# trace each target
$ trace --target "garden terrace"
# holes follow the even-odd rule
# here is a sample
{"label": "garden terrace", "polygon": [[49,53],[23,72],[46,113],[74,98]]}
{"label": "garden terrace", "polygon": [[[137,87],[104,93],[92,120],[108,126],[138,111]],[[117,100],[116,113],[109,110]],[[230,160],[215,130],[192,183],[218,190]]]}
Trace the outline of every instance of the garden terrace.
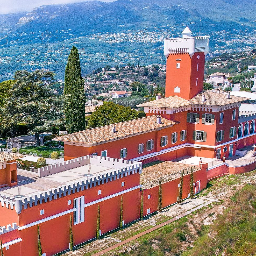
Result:
{"label": "garden terrace", "polygon": [[141,180],[141,184],[143,188],[148,188],[158,186],[160,181],[162,184],[181,177],[183,171],[184,171],[184,175],[191,173],[191,168],[193,168],[193,171],[198,171],[199,167],[194,166],[170,161],[165,161],[142,169]]}

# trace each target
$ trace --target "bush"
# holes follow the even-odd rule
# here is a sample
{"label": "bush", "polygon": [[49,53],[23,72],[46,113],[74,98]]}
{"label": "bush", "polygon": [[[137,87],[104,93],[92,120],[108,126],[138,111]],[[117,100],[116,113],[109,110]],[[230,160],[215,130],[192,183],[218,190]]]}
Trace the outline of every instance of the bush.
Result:
{"label": "bush", "polygon": [[38,157],[37,164],[40,166],[45,166],[46,164],[46,159],[42,157],[40,157],[39,159]]}
{"label": "bush", "polygon": [[50,155],[51,159],[57,159],[59,157],[59,153],[56,151],[52,152]]}
{"label": "bush", "polygon": [[18,151],[18,149],[16,148],[12,148],[12,153],[17,153]]}

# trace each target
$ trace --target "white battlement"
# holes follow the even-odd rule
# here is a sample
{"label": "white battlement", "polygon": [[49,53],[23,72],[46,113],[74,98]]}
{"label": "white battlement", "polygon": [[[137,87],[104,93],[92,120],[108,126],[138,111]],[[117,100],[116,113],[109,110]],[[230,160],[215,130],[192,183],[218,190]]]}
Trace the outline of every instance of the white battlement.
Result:
{"label": "white battlement", "polygon": [[[206,55],[209,51],[209,36],[201,36],[193,37],[191,36],[192,34],[188,27],[183,31],[182,36],[182,38],[177,38],[165,39],[164,42],[164,53],[167,58],[170,54],[181,53],[188,53],[192,55],[196,52],[204,52]],[[180,52],[179,53],[180,49],[186,49],[186,52]]]}
{"label": "white battlement", "polygon": [[17,224],[15,223],[11,224],[13,225],[10,224],[5,227],[5,226],[0,227],[0,235],[11,232],[12,231],[17,230],[18,228]]}

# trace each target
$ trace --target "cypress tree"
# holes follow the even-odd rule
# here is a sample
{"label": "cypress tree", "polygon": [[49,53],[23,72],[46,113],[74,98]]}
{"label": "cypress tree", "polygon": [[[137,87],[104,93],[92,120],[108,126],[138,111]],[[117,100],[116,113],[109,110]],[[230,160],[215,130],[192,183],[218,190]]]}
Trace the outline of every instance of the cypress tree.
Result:
{"label": "cypress tree", "polygon": [[72,216],[70,216],[70,220],[69,235],[69,239],[70,243],[69,241],[69,247],[70,251],[73,251],[74,244],[73,237],[72,222]]}
{"label": "cypress tree", "polygon": [[37,240],[38,244],[38,255],[41,256],[42,256],[43,252],[42,253],[42,248],[40,234],[40,229],[38,224],[37,229],[38,240],[37,238],[38,242]]}
{"label": "cypress tree", "polygon": [[85,129],[85,97],[83,80],[81,75],[81,71],[79,55],[77,48],[73,46],[69,55],[67,64],[65,72],[64,98],[64,104],[65,118],[66,128],[69,133],[80,131]]}

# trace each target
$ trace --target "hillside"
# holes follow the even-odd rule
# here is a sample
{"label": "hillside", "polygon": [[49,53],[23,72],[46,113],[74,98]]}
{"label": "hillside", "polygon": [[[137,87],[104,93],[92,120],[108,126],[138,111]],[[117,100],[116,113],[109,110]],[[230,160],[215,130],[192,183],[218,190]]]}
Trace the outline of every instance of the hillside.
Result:
{"label": "hillside", "polygon": [[97,68],[107,65],[116,65],[139,64],[145,65],[154,64],[165,64],[165,59],[163,52],[163,42],[164,38],[180,35],[185,26],[189,25],[194,34],[206,34],[211,36],[211,54],[215,55],[225,51],[246,50],[254,45],[253,38],[255,27],[255,16],[256,6],[255,1],[245,1],[241,2],[228,0],[199,1],[177,0],[172,1],[162,0],[119,0],[110,3],[98,2],[88,2],[64,5],[43,6],[25,14],[0,15],[0,81],[11,78],[16,70],[24,69],[31,70],[42,68],[53,70],[56,74],[58,79],[63,79],[63,75],[70,48],[75,45],[80,51],[83,75]]}

